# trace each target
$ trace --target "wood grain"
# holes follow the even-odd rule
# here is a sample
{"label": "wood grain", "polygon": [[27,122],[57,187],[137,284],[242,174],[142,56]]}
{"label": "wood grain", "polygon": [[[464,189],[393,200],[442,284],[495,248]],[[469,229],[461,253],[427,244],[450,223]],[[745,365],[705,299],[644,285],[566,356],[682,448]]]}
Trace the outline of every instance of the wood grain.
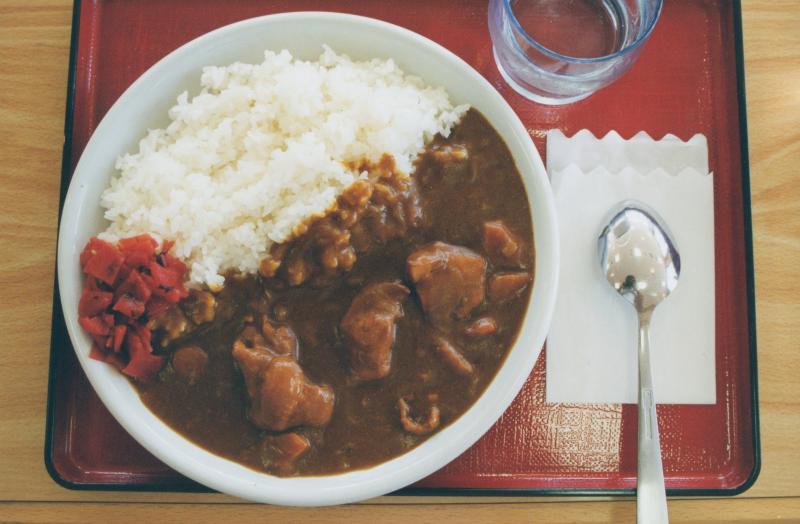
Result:
{"label": "wood grain", "polygon": [[[0,2],[0,178],[0,294],[0,501],[29,501],[0,504],[0,521],[39,522],[79,522],[103,520],[111,516],[123,522],[162,519],[165,514],[178,521],[238,521],[373,522],[415,521],[420,522],[618,522],[633,520],[634,504],[630,501],[522,499],[381,498],[364,505],[318,510],[291,510],[234,503],[234,499],[220,495],[67,491],[54,483],[43,466],[43,443],[60,166],[72,3],[66,0],[4,0]],[[796,482],[800,463],[796,436],[800,426],[800,384],[798,380],[800,327],[800,129],[800,1],[746,0],[743,4],[756,274],[763,466],[759,482],[741,498],[720,500],[671,500],[672,522],[743,522],[800,521],[800,483]]]}
{"label": "wood grain", "polygon": [[[181,522],[217,522],[230,520],[238,524],[272,522],[302,522],[306,524],[338,523],[347,524],[366,522],[437,524],[442,522],[472,524],[488,523],[519,524],[532,522],[543,523],[578,523],[633,522],[635,518],[635,501],[620,501],[613,503],[586,502],[578,503],[528,503],[459,505],[423,505],[341,506],[332,508],[302,509],[272,507],[247,504],[219,505],[171,505],[167,507],[160,504],[26,504],[22,503],[0,504],[0,522],[10,521],[24,523],[69,523],[100,522],[112,515],[115,523],[123,524],[160,521]],[[800,500],[793,498],[783,499],[685,500],[669,502],[670,520],[673,524],[695,524],[709,522],[712,514],[717,522],[736,523],[799,522],[796,517],[800,514]]]}
{"label": "wood grain", "polygon": [[0,86],[0,120],[3,129],[0,150],[0,248],[3,260],[0,269],[1,310],[0,317],[0,447],[0,497],[5,499],[55,496],[58,492],[43,467],[43,442],[53,284],[56,229],[59,195],[59,175],[62,145],[71,15],[69,2],[34,1],[0,3]]}
{"label": "wood grain", "polygon": [[796,29],[800,24],[800,3],[763,0],[744,2],[743,9],[751,178],[752,211],[756,281],[758,354],[762,452],[761,478],[750,492],[749,496],[800,495],[800,485],[796,477],[800,456],[792,451],[797,449],[797,433],[800,428],[800,385],[796,371],[800,357],[796,349],[800,334],[800,179],[797,166],[800,161],[800,128],[797,124],[800,113],[800,33]]}

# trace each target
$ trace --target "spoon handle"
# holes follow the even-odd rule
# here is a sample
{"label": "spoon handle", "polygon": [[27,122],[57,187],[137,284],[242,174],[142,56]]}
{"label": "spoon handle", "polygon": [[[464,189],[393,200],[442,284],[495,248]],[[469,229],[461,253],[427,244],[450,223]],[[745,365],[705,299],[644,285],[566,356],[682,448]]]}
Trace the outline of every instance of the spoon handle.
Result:
{"label": "spoon handle", "polygon": [[638,362],[639,366],[638,438],[637,487],[637,524],[668,524],[667,506],[656,410],[653,389],[649,342],[649,318],[640,317]]}

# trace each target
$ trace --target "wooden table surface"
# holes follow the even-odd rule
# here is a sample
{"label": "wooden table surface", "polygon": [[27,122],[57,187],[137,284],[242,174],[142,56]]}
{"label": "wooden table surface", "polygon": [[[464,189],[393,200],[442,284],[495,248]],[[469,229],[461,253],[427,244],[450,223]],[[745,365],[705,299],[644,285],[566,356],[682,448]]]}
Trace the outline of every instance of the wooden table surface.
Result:
{"label": "wooden table surface", "polygon": [[[44,468],[43,452],[57,213],[72,3],[67,0],[0,0],[0,251],[3,261],[0,265],[0,505],[0,522],[85,522],[113,518],[120,522],[170,520],[218,521],[357,522],[409,521],[416,522],[633,522],[636,507],[632,500],[565,499],[407,498],[386,497],[358,505],[312,510],[280,508],[245,504],[225,495],[157,493],[82,492],[65,490],[53,482]],[[800,522],[800,456],[796,438],[800,422],[800,238],[800,0],[744,0],[743,9],[756,275],[762,456],[762,470],[756,485],[738,498],[670,500],[672,522]]]}

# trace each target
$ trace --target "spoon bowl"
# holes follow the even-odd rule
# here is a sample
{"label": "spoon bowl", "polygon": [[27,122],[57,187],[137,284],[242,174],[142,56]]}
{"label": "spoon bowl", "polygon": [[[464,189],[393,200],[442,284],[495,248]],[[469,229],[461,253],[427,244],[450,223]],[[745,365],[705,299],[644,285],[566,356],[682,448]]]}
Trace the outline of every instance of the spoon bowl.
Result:
{"label": "spoon bowl", "polygon": [[640,202],[632,201],[624,201],[613,212],[598,240],[598,250],[603,273],[613,288],[639,311],[651,311],[673,291],[677,285],[681,267],[680,256],[670,233],[666,225],[656,212]]}

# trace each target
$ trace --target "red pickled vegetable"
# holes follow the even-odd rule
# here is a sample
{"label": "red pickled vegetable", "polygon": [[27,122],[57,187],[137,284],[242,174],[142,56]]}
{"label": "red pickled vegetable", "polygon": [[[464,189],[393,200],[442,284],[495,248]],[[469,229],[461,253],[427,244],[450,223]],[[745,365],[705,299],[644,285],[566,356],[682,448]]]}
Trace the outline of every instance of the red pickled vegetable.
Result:
{"label": "red pickled vegetable", "polygon": [[117,288],[114,294],[114,298],[117,299],[124,295],[128,295],[144,303],[148,301],[152,294],[150,287],[146,284],[141,275],[137,270],[131,270],[125,279]]}
{"label": "red pickled vegetable", "polygon": [[162,244],[162,253],[166,253],[171,250],[171,248],[175,245],[175,241],[173,240],[165,240]]}
{"label": "red pickled vegetable", "polygon": [[136,268],[146,266],[153,258],[153,254],[157,246],[156,241],[148,235],[142,235],[133,237],[121,239],[118,244],[120,250],[124,256],[127,265],[132,268]]}
{"label": "red pickled vegetable", "polygon": [[168,290],[172,289],[182,284],[181,279],[180,281],[181,276],[178,272],[163,266],[155,261],[149,262],[148,269],[150,270],[150,274],[156,286]]}
{"label": "red pickled vegetable", "polygon": [[172,304],[175,304],[188,295],[188,290],[182,285],[186,267],[182,263],[176,267],[173,262],[173,267],[165,267],[156,261],[149,263],[147,268],[150,274],[142,273],[141,277],[148,285],[152,290],[154,295],[162,297]]}
{"label": "red pickled vegetable", "polygon": [[106,362],[114,366],[121,371],[127,366],[126,362],[119,354],[113,353],[107,353],[105,357],[105,362]]}
{"label": "red pickled vegetable", "polygon": [[135,328],[136,333],[149,347],[151,343],[152,335],[151,330],[144,325],[139,324]]}
{"label": "red pickled vegetable", "polygon": [[78,312],[80,317],[92,317],[98,315],[106,310],[111,304],[113,300],[113,293],[96,290],[92,290],[87,287],[83,290],[79,304]]}
{"label": "red pickled vegetable", "polygon": [[79,317],[79,324],[91,335],[107,336],[113,325],[113,319],[110,323],[101,315],[90,317]]}
{"label": "red pickled vegetable", "polygon": [[94,342],[90,354],[91,358],[112,364],[128,375],[141,380],[148,380],[163,367],[164,358],[154,353],[151,343],[151,330],[146,326],[149,320],[156,317],[188,295],[188,290],[183,286],[187,269],[184,263],[168,253],[174,242],[166,241],[159,252],[157,242],[147,234],[120,240],[115,246],[96,238],[91,238],[81,254],[81,265],[87,276],[79,305],[79,323],[92,337]]}
{"label": "red pickled vegetable", "polygon": [[179,259],[165,252],[165,253],[160,256],[163,260],[165,267],[181,275],[185,274],[187,268],[185,264]]}
{"label": "red pickled vegetable", "polygon": [[81,256],[82,265],[85,273],[98,279],[112,286],[116,279],[124,260],[124,258],[117,248],[108,243],[98,239],[93,238],[86,247]]}
{"label": "red pickled vegetable", "polygon": [[125,294],[119,298],[113,307],[113,310],[122,314],[132,320],[140,317],[145,312],[145,304],[129,295]]}
{"label": "red pickled vegetable", "polygon": [[123,373],[136,378],[143,379],[149,378],[156,374],[161,368],[163,364],[164,358],[152,353],[152,347],[135,333],[129,333],[126,337],[126,344],[130,358],[126,367],[122,369]]}
{"label": "red pickled vegetable", "polygon": [[93,277],[87,277],[84,285],[84,289],[88,289],[92,291],[101,291],[108,292],[112,287],[104,283]]}
{"label": "red pickled vegetable", "polygon": [[[145,234],[121,239],[118,243],[119,249],[128,256],[128,253],[140,251],[150,255],[155,251],[158,245],[155,239],[149,235]],[[169,246],[174,245],[174,241],[169,241]],[[168,245],[166,241],[164,245]]]}
{"label": "red pickled vegetable", "polygon": [[96,347],[103,349],[104,352],[105,350],[105,343],[107,339],[107,337],[102,335],[92,335],[93,340]]}
{"label": "red pickled vegetable", "polygon": [[104,245],[111,245],[93,236],[87,243],[82,252],[80,256],[80,264],[83,269],[89,260],[100,250],[104,249]]}
{"label": "red pickled vegetable", "polygon": [[96,343],[93,343],[91,347],[90,354],[89,353],[90,358],[101,361],[106,362],[106,351],[99,349]]}
{"label": "red pickled vegetable", "polygon": [[119,353],[121,351],[127,329],[127,325],[121,324],[115,326],[113,336],[113,341],[112,348],[115,353]]}

